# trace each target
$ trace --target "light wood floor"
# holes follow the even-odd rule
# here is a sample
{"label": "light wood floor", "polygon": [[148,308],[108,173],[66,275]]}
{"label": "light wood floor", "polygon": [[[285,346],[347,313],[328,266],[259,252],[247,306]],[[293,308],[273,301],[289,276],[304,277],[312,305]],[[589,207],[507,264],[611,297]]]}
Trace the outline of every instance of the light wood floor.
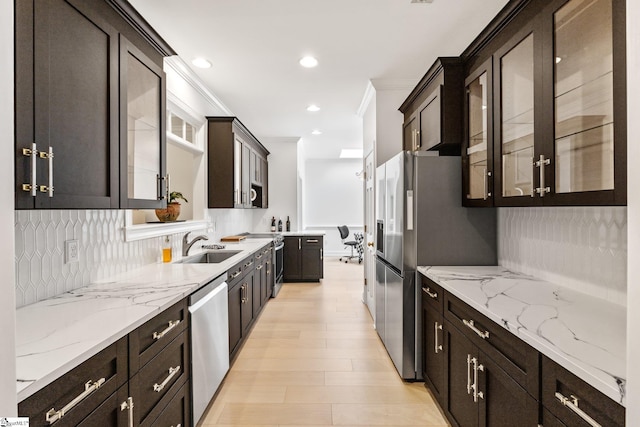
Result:
{"label": "light wood floor", "polygon": [[361,265],[340,263],[337,258],[326,258],[325,263],[325,279],[319,283],[285,283],[278,296],[267,304],[226,378],[216,399],[203,419],[202,426],[244,425],[285,426],[448,426],[423,383],[405,383],[399,377],[373,327],[373,321],[362,299],[363,269]]}

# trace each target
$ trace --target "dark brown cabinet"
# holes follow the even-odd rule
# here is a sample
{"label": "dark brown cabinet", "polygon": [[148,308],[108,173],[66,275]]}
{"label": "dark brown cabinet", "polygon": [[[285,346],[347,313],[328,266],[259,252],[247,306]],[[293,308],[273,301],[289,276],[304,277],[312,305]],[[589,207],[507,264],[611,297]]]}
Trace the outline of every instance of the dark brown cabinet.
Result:
{"label": "dark brown cabinet", "polygon": [[586,427],[590,426],[590,419],[601,425],[614,427],[625,425],[625,408],[600,392],[548,358],[542,357],[542,374],[541,399],[545,412],[550,412],[544,417],[552,419],[559,425]]}
{"label": "dark brown cabinet", "polygon": [[306,281],[320,281],[323,277],[323,236],[287,236],[284,238],[283,267],[283,279],[285,282]]}
{"label": "dark brown cabinet", "polygon": [[529,426],[536,427],[538,423],[538,401],[530,395],[496,363],[450,322],[445,321],[444,336],[446,360],[447,383],[446,413],[452,424],[460,427],[475,426]]}
{"label": "dark brown cabinet", "polygon": [[423,151],[430,150],[439,151],[441,155],[459,155],[462,141],[462,95],[463,65],[460,58],[440,57],[436,61],[403,103],[399,109],[404,114],[403,149],[413,151]]}
{"label": "dark brown cabinet", "polygon": [[30,418],[30,425],[48,426],[55,422],[56,426],[149,426],[156,425],[162,414],[175,414],[180,410],[183,425],[190,425],[189,393],[190,389],[190,346],[187,307],[187,301],[183,300],[148,321],[138,328],[21,402],[18,408],[19,414]]}
{"label": "dark brown cabinet", "polygon": [[422,276],[422,370],[425,384],[432,392],[440,405],[444,406],[445,363],[444,354],[444,333],[443,328],[444,320],[442,311],[443,307],[443,293],[441,288]]}
{"label": "dark brown cabinet", "polygon": [[[117,423],[120,418],[113,413],[112,403],[119,409],[119,404],[128,398],[128,374],[127,337],[124,337],[73,369],[44,388],[19,403],[18,412],[20,416],[29,417],[30,425],[37,426],[48,426],[53,422],[61,426],[74,426],[79,424],[88,417],[93,418],[106,413],[112,425],[127,425]],[[77,397],[82,395],[86,397],[82,401],[70,408],[64,414],[60,411]],[[124,389],[124,399],[118,400],[123,397],[119,389]]]}
{"label": "dark brown cabinet", "polygon": [[208,123],[208,207],[213,208],[268,208],[268,191],[267,187],[268,177],[267,157],[269,152],[236,117],[207,117]]}
{"label": "dark brown cabinet", "polygon": [[512,2],[494,24],[490,25],[462,55],[466,73],[465,142],[463,148],[465,183],[463,202],[466,206],[599,205],[626,205],[626,69],[625,2],[617,0],[599,0],[586,3],[579,0],[533,0],[528,2]]}
{"label": "dark brown cabinet", "polygon": [[465,129],[464,143],[462,149],[463,187],[463,205],[472,207],[493,205],[493,124],[490,119],[493,113],[492,81],[493,71],[492,63],[489,59],[468,75],[465,81],[464,109]]}
{"label": "dark brown cabinet", "polygon": [[229,330],[229,346],[230,360],[234,359],[241,347],[244,340],[248,335],[256,319],[264,307],[269,297],[265,293],[268,285],[266,272],[270,270],[271,266],[270,259],[271,249],[270,245],[260,249],[251,256],[246,258],[227,272],[228,278],[228,308]]}
{"label": "dark brown cabinet", "polygon": [[[16,1],[16,24],[15,29],[16,63],[15,84],[16,96],[15,133],[16,161],[15,165],[16,205],[18,209],[52,209],[146,207],[146,203],[123,203],[122,180],[127,177],[127,164],[120,161],[132,147],[127,144],[127,122],[123,120],[120,102],[121,88],[133,83],[127,79],[126,58],[121,58],[122,46],[129,46],[131,51],[137,49],[145,59],[145,66],[153,65],[161,70],[163,56],[175,53],[147,25],[133,28],[141,19],[131,7],[118,0],[68,0],[34,1]],[[164,130],[164,91],[159,90],[156,106],[160,113],[155,126]],[[153,207],[165,202],[159,199],[155,174],[150,185],[153,192]],[[164,146],[164,131],[158,133],[156,152]],[[164,161],[160,156],[157,166],[162,176]],[[164,75],[160,73],[158,85],[163,89]],[[139,163],[133,163],[135,171],[142,170]]]}

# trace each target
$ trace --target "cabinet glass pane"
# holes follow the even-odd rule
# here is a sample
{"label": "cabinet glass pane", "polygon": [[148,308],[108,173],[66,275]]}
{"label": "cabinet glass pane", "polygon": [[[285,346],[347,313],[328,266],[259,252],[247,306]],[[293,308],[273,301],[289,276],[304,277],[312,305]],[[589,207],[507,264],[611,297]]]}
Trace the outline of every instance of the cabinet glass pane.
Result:
{"label": "cabinet glass pane", "polygon": [[487,80],[487,73],[483,73],[467,87],[468,105],[469,137],[467,153],[469,160],[469,194],[467,194],[467,199],[486,199],[488,194],[487,181],[487,143],[488,133],[487,110],[488,95]]}
{"label": "cabinet glass pane", "polygon": [[158,196],[157,187],[157,178],[160,173],[160,86],[160,78],[129,53],[127,60],[127,94],[128,164],[128,198],[135,199],[156,200]]}
{"label": "cabinet glass pane", "polygon": [[555,186],[558,193],[605,190],[613,189],[613,144],[613,52],[612,29],[612,0],[572,0],[554,14],[555,33]]}
{"label": "cabinet glass pane", "polygon": [[504,197],[531,195],[533,191],[534,119],[534,102],[533,35],[531,34],[505,55],[501,59],[501,108],[502,132],[501,136],[502,158],[502,193]]}

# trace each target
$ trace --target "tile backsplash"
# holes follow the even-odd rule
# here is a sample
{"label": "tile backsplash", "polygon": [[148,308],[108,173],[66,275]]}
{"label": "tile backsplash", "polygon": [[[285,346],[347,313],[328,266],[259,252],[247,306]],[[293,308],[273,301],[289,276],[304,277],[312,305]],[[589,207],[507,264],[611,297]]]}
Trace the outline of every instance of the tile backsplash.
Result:
{"label": "tile backsplash", "polygon": [[[97,280],[101,280],[158,261],[164,236],[131,242],[126,242],[124,238],[125,210],[29,210],[15,212],[15,235],[16,307],[27,305],[79,288]],[[210,238],[215,242],[222,236],[250,230],[252,223],[252,214],[250,210],[208,210],[206,216],[211,229]],[[65,241],[73,239],[79,240],[79,262],[64,264]],[[182,234],[170,235],[174,254],[180,254]]]}
{"label": "tile backsplash", "polygon": [[626,305],[627,271],[627,207],[530,207],[526,208],[498,208],[498,254],[499,264],[507,268],[536,276],[621,305]]}

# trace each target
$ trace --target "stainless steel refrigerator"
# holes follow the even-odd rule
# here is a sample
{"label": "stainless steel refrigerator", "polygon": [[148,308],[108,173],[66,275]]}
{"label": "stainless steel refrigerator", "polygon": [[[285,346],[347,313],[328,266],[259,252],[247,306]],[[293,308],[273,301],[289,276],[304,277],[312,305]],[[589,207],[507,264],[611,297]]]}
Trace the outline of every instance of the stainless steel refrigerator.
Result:
{"label": "stainless steel refrigerator", "polygon": [[492,208],[464,208],[461,203],[462,193],[461,157],[439,157],[427,152],[401,152],[376,169],[376,264],[375,319],[376,329],[401,377],[408,380],[423,378],[419,365],[421,358],[421,332],[419,323],[420,287],[416,285],[416,268],[420,265],[496,265],[496,211]]}

